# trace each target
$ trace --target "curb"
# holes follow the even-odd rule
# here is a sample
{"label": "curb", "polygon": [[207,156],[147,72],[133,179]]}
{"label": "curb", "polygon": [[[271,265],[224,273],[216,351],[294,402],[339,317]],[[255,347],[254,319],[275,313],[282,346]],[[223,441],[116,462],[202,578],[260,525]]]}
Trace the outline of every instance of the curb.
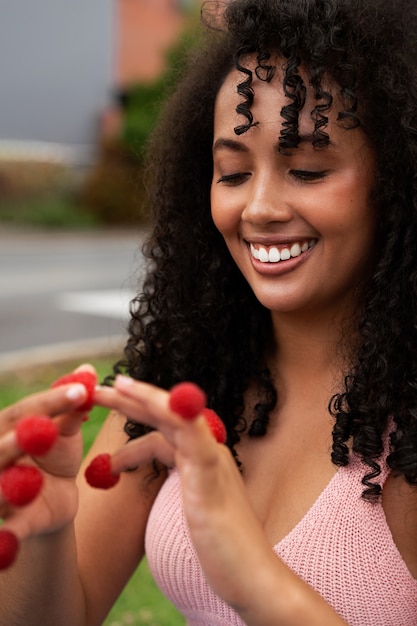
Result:
{"label": "curb", "polygon": [[83,363],[85,359],[90,360],[96,357],[113,356],[115,361],[123,356],[123,349],[126,342],[126,335],[114,335],[98,338],[58,343],[47,346],[43,346],[6,353],[0,354],[0,375],[45,365],[52,365],[53,363],[78,360]]}

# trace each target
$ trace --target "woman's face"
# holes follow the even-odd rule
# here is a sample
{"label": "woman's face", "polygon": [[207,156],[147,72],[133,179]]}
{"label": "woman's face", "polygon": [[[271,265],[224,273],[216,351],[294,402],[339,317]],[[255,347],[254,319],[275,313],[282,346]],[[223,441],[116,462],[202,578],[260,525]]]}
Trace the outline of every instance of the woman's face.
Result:
{"label": "woman's face", "polygon": [[274,312],[334,312],[349,303],[352,307],[354,290],[369,271],[373,256],[375,233],[375,212],[369,200],[374,179],[374,161],[372,152],[361,129],[345,130],[337,124],[337,98],[326,129],[330,137],[330,145],[324,150],[314,150],[311,141],[313,126],[309,113],[314,107],[313,95],[309,94],[299,122],[300,145],[288,157],[279,153],[277,141],[282,127],[281,108],[289,103],[282,90],[282,75],[277,71],[271,83],[260,81],[254,76],[253,86],[255,95],[252,111],[256,125],[238,137],[233,129],[244,120],[235,110],[241,98],[235,89],[243,75],[234,69],[227,77],[218,94],[215,106],[214,141],[213,146],[214,171],[211,192],[212,217],[216,226],[222,235],[233,258],[260,302]]}

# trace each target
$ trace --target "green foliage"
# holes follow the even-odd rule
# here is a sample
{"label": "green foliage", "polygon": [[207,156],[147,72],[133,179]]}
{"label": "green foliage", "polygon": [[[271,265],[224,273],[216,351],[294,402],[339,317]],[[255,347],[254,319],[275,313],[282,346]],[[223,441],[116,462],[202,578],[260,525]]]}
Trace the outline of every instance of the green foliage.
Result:
{"label": "green foliage", "polygon": [[134,223],[143,224],[147,219],[143,199],[144,190],[142,180],[140,160],[135,157],[130,149],[118,140],[112,140],[102,144],[98,161],[81,187],[79,197],[81,204],[87,207],[88,211],[93,217],[97,221],[107,225],[125,225]]}
{"label": "green foliage", "polygon": [[50,193],[42,195],[37,195],[26,198],[0,198],[0,225],[25,226],[30,226],[46,228],[78,228],[82,229],[96,227],[99,221],[91,212],[81,205],[73,195],[65,193]]}
{"label": "green foliage", "polygon": [[62,162],[36,161],[28,159],[16,160],[1,158],[0,163],[0,225],[25,226],[37,226],[57,228],[65,227],[76,228],[86,228],[95,226],[98,222],[90,212],[80,205],[76,193],[76,176],[74,170],[68,165]]}
{"label": "green foliage", "polygon": [[140,162],[149,136],[156,122],[161,109],[165,100],[175,87],[183,71],[189,50],[198,41],[198,27],[195,14],[190,13],[188,22],[176,44],[169,49],[166,56],[166,67],[163,73],[154,82],[133,85],[123,93],[123,125],[121,137],[123,142],[131,151]]}
{"label": "green foliage", "polygon": [[166,97],[171,93],[183,70],[188,50],[197,41],[199,16],[197,12],[190,10],[187,24],[178,41],[167,53],[165,70],[154,82],[135,84],[130,86],[121,93],[119,99],[122,115],[122,122],[120,136],[105,140],[101,145],[97,162],[82,186],[80,197],[82,204],[86,206],[94,218],[105,224],[144,224],[148,219],[145,197],[145,185],[143,167],[143,156],[151,132],[155,125]]}
{"label": "green foliage", "polygon": [[156,122],[161,104],[165,86],[163,80],[160,79],[150,84],[138,84],[131,87],[126,93],[124,97],[125,102],[124,107],[124,118],[121,136],[122,142],[140,162],[142,157],[145,146],[150,133]]}

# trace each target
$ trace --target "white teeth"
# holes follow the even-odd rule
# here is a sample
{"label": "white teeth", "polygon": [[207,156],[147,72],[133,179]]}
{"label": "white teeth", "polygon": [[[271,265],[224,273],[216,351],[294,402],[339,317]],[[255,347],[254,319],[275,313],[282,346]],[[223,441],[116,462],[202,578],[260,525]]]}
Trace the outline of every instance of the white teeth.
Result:
{"label": "white teeth", "polygon": [[274,263],[280,261],[281,258],[279,250],[276,248],[274,247],[269,250],[268,258],[269,256],[269,262]]}
{"label": "white teeth", "polygon": [[259,260],[262,262],[268,262],[269,260],[269,256],[268,251],[264,248],[260,248],[259,251]]}
{"label": "white teeth", "polygon": [[257,260],[259,260],[259,250],[255,249],[256,248],[252,245],[254,244],[250,244],[250,248],[252,256]]}
{"label": "white teeth", "polygon": [[275,246],[268,249],[262,246],[255,248],[253,244],[250,244],[250,250],[253,257],[263,263],[276,263],[300,256],[304,252],[313,247],[317,241],[313,239],[308,242],[304,241],[303,243],[297,242],[292,244],[290,248],[284,248],[280,250]]}
{"label": "white teeth", "polygon": [[296,244],[292,245],[290,251],[291,257],[298,257],[301,253],[301,247],[298,243],[294,243]]}

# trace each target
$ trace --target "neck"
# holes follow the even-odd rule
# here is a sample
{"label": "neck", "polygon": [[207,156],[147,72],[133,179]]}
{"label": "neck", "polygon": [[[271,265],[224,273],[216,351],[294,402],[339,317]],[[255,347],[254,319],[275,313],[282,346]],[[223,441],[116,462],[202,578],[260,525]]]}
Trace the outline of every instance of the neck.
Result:
{"label": "neck", "polygon": [[335,319],[309,313],[305,315],[272,313],[272,321],[274,341],[274,354],[272,358],[274,365],[279,376],[287,380],[293,377],[300,381],[305,381],[325,377],[340,380],[341,371],[345,369],[344,346],[341,339],[345,337],[343,330],[346,325]]}

